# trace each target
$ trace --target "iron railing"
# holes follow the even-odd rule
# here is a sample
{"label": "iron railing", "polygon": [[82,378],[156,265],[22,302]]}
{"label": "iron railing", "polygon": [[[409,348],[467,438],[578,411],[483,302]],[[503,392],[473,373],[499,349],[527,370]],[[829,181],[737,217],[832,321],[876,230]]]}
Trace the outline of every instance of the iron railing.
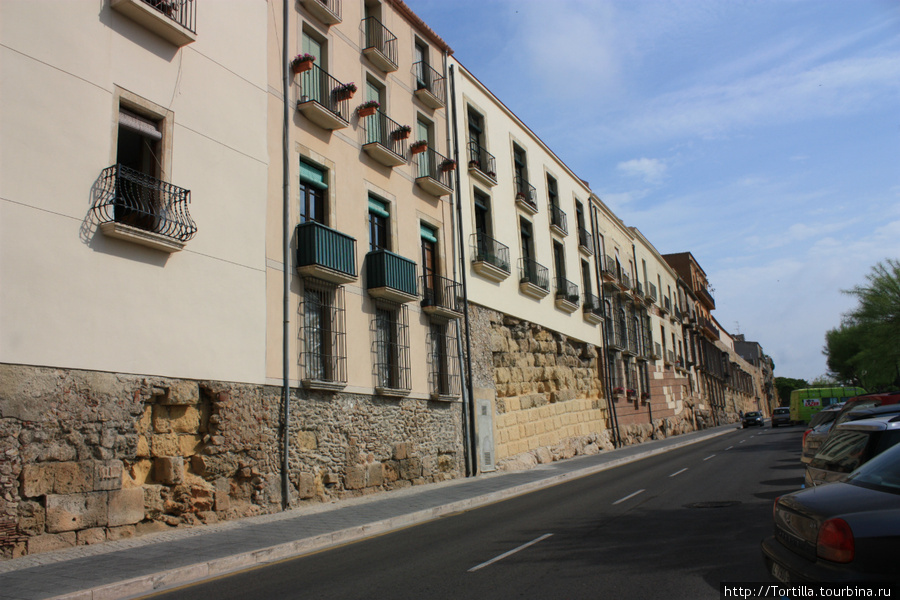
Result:
{"label": "iron railing", "polygon": [[651,356],[654,359],[658,359],[662,358],[662,353],[661,344],[657,342],[653,342],[653,350]]}
{"label": "iron railing", "polygon": [[604,258],[602,266],[602,274],[608,278],[608,279],[615,280],[617,276],[617,265],[616,260],[612,257],[607,254]]}
{"label": "iron railing", "polygon": [[429,177],[435,180],[444,186],[451,189],[453,188],[453,179],[452,174],[456,166],[454,162],[428,146],[425,151],[418,154],[416,158],[418,177]]}
{"label": "iron railing", "polygon": [[579,246],[583,249],[589,254],[593,254],[593,236],[586,228],[582,227],[578,227],[578,236]]}
{"label": "iron railing", "polygon": [[383,55],[396,68],[397,64],[397,37],[389,30],[375,17],[368,17],[363,20],[363,26],[365,33],[365,46],[364,50],[373,49]]}
{"label": "iron railing", "polygon": [[196,0],[142,0],[147,4],[163,14],[171,20],[193,33],[196,33]]}
{"label": "iron railing", "polygon": [[304,285],[305,289],[302,297],[301,324],[302,350],[300,360],[304,379],[316,381],[347,383],[346,330],[344,296],[344,288],[318,280],[308,279]]}
{"label": "iron railing", "polygon": [[647,295],[653,302],[657,302],[657,289],[655,284],[648,282],[648,286]]}
{"label": "iron railing", "polygon": [[308,221],[297,226],[297,266],[301,267],[313,265],[324,267],[347,275],[355,278],[357,274],[355,259],[356,255],[356,240],[352,237],[314,221]]}
{"label": "iron railing", "polygon": [[486,262],[494,266],[507,273],[510,273],[509,247],[499,242],[482,232],[472,233],[471,240],[473,255],[476,262],[481,261]]}
{"label": "iron railing", "polygon": [[515,180],[516,200],[524,202],[531,207],[533,211],[537,211],[538,207],[536,201],[536,188],[521,176],[516,176]]}
{"label": "iron railing", "polygon": [[116,222],[143,230],[150,231],[181,242],[186,242],[196,234],[197,228],[189,213],[190,191],[176,186],[131,168],[119,164],[103,169],[99,181],[100,191],[92,208],[100,223]]}
{"label": "iron railing", "polygon": [[589,313],[599,317],[604,317],[602,305],[599,297],[589,293],[585,293],[583,301],[583,310],[585,313]]}
{"label": "iron railing", "polygon": [[456,323],[431,323],[427,340],[429,348],[428,356],[429,368],[429,385],[432,396],[458,396],[460,392],[459,362],[457,349]]}
{"label": "iron railing", "polygon": [[626,341],[626,333],[621,322],[615,319],[607,321],[607,330],[609,347],[616,350],[621,350],[625,349]]}
{"label": "iron railing", "polygon": [[376,143],[391,151],[394,154],[401,158],[405,157],[407,143],[407,139],[393,133],[400,129],[401,125],[387,116],[386,114],[379,110],[373,115],[365,117],[364,130],[365,128],[365,143]]}
{"label": "iron railing", "polygon": [[366,282],[367,288],[389,288],[413,296],[417,296],[416,266],[415,262],[386,250],[377,250],[368,253],[366,257]]}
{"label": "iron railing", "polygon": [[674,351],[670,350],[666,350],[664,360],[665,358],[665,363],[670,365],[675,363],[675,355]]}
{"label": "iron railing", "polygon": [[671,301],[669,297],[664,297],[663,300],[663,308],[665,312],[670,312],[671,310]]}
{"label": "iron railing", "polygon": [[462,302],[462,288],[461,284],[448,278],[434,274],[425,274],[421,278],[423,293],[422,306],[442,308],[448,310],[459,313],[463,313]]}
{"label": "iron railing", "polygon": [[442,104],[446,104],[446,92],[445,79],[439,72],[423,61],[415,62],[413,66],[416,81],[417,89],[425,89],[438,99]]}
{"label": "iron railing", "polygon": [[411,373],[409,355],[409,336],[408,313],[406,306],[381,301],[376,307],[372,321],[375,383],[377,388],[406,391],[411,390]]}
{"label": "iron railing", "polygon": [[626,272],[622,271],[619,274],[619,281],[622,288],[626,290],[631,289],[631,281],[629,276]]}
{"label": "iron railing", "polygon": [[320,4],[333,18],[329,20],[335,20],[339,23],[342,19],[342,0],[311,0],[312,3]]}
{"label": "iron railing", "polygon": [[568,302],[577,306],[580,300],[580,296],[578,286],[574,283],[562,277],[557,277],[555,281],[556,287],[556,298]]}
{"label": "iron railing", "polygon": [[530,283],[549,292],[549,270],[544,266],[529,258],[519,258],[520,283]]}
{"label": "iron railing", "polygon": [[639,296],[643,296],[644,295],[643,288],[643,284],[638,280],[635,281],[634,290],[635,294]]}
{"label": "iron railing", "polygon": [[556,227],[565,234],[568,234],[567,225],[567,214],[557,205],[552,202],[549,206],[550,210],[550,225]]}
{"label": "iron railing", "polygon": [[350,113],[349,103],[350,95],[344,88],[344,84],[333,77],[317,65],[313,64],[311,69],[299,74],[299,94],[298,103],[303,103],[309,101],[315,101],[345,121],[349,123]]}
{"label": "iron railing", "polygon": [[494,156],[476,142],[470,141],[468,144],[468,154],[469,160],[468,167],[476,169],[482,173],[491,180],[496,181],[496,161]]}

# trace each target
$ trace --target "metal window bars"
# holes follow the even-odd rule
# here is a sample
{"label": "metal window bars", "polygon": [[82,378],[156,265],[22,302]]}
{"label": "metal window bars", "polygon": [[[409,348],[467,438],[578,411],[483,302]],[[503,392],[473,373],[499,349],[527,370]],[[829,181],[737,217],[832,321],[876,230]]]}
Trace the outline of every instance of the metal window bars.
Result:
{"label": "metal window bars", "polygon": [[457,347],[457,323],[453,321],[446,323],[432,323],[427,334],[429,374],[429,384],[431,395],[437,397],[458,396],[460,392],[460,386],[459,365]]}
{"label": "metal window bars", "polygon": [[437,181],[444,186],[453,190],[453,171],[456,167],[455,162],[441,154],[428,146],[425,151],[418,154],[416,158],[418,177],[429,177]]}
{"label": "metal window bars", "polygon": [[298,103],[302,104],[309,101],[316,102],[336,115],[349,124],[350,113],[349,102],[351,93],[346,89],[345,85],[316,64],[313,64],[311,69],[297,75],[299,90]]}
{"label": "metal window bars", "polygon": [[316,381],[347,383],[346,330],[344,294],[343,287],[315,279],[306,279],[300,308],[301,316],[300,331],[302,351],[300,355],[300,363],[304,379]]}
{"label": "metal window bars", "polygon": [[496,181],[496,158],[484,148],[474,141],[468,142],[468,155],[469,161],[468,166],[476,169],[493,181]]}
{"label": "metal window bars", "polygon": [[476,232],[471,235],[471,240],[473,256],[473,260],[476,262],[484,261],[492,265],[509,274],[510,270],[509,248],[501,243],[482,232]]}
{"label": "metal window bars", "polygon": [[179,25],[196,34],[196,0],[143,0],[144,3],[152,7]]}
{"label": "metal window bars", "polygon": [[407,144],[407,140],[392,133],[401,128],[401,125],[387,116],[383,111],[379,110],[374,114],[364,118],[365,144],[376,143],[391,151],[394,154],[401,158],[405,157]]}
{"label": "metal window bars", "polygon": [[374,340],[373,344],[375,384],[377,389],[407,391],[411,390],[411,377],[409,357],[409,336],[408,313],[406,305],[380,301],[377,306],[371,324]]}

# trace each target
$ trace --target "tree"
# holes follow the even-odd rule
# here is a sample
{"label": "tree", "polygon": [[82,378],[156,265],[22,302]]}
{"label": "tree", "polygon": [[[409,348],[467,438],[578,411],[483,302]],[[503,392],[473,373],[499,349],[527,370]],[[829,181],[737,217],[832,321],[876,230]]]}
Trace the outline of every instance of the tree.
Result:
{"label": "tree", "polygon": [[781,377],[775,377],[775,384],[780,402],[778,406],[789,406],[791,392],[795,389],[799,389],[811,387],[807,380]]}
{"label": "tree", "polygon": [[863,387],[868,389],[867,384],[863,382],[864,368],[861,373],[857,363],[857,358],[864,345],[864,331],[859,327],[845,320],[840,327],[830,330],[826,333],[826,345],[822,352],[826,355],[826,363],[829,375],[843,385],[849,385]]}

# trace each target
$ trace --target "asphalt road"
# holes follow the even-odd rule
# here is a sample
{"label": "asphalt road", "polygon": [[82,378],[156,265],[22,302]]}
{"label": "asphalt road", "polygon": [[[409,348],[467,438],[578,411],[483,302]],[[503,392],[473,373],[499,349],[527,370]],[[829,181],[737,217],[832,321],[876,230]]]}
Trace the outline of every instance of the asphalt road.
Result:
{"label": "asphalt road", "polygon": [[719,598],[719,582],[771,581],[760,558],[759,541],[771,531],[771,504],[778,495],[800,488],[803,472],[799,462],[801,427],[743,430],[554,487],[367,540],[153,596],[161,599],[316,598],[321,599],[389,598],[405,599],[458,598]]}

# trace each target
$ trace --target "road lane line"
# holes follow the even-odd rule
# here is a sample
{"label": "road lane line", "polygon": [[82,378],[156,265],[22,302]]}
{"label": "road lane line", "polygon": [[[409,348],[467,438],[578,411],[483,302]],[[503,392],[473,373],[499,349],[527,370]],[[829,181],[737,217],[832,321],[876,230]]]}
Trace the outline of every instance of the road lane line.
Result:
{"label": "road lane line", "polygon": [[638,495],[644,492],[645,490],[646,489],[641,489],[612,503],[613,505],[617,505]]}
{"label": "road lane line", "polygon": [[738,443],[740,444],[745,443],[746,440],[742,440]]}
{"label": "road lane line", "polygon": [[729,446],[727,449],[726,447],[726,451],[731,449],[735,446],[731,445],[733,446]]}
{"label": "road lane line", "polygon": [[514,549],[500,555],[490,560],[480,564],[468,570],[468,572],[473,572],[481,569],[512,555],[552,536],[552,533],[548,533],[533,540]]}
{"label": "road lane line", "polygon": [[688,468],[684,468],[682,469],[669,475],[668,477],[671,478],[676,476],[688,470]]}
{"label": "road lane line", "polygon": [[716,456],[717,455],[713,454],[703,459],[703,461],[706,461]]}

